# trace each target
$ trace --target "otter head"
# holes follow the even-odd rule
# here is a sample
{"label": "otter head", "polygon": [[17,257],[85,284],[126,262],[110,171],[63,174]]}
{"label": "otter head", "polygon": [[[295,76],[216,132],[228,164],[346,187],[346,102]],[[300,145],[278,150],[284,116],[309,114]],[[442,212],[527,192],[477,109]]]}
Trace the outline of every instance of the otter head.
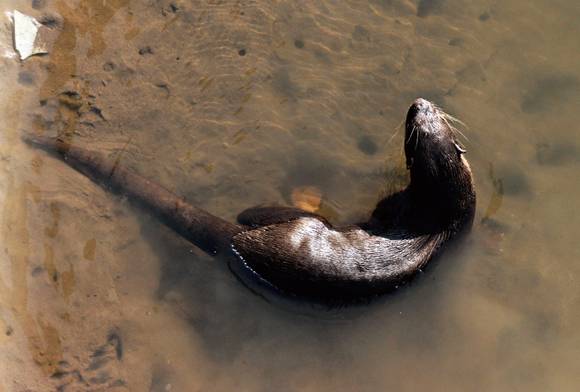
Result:
{"label": "otter head", "polygon": [[470,168],[463,155],[466,151],[457,140],[454,129],[449,122],[450,117],[429,101],[419,98],[413,102],[407,114],[405,138],[405,150],[407,167],[410,171],[411,180],[408,189],[421,216],[442,226],[455,225],[459,222],[465,222],[472,221],[475,207],[475,199]]}
{"label": "otter head", "polygon": [[409,109],[406,120],[405,143],[405,151],[407,168],[411,171],[411,178],[417,177],[437,181],[437,179],[445,180],[449,175],[453,175],[458,168],[468,168],[466,161],[461,157],[466,151],[458,141],[448,120],[449,116],[432,103],[419,97],[413,103]]}

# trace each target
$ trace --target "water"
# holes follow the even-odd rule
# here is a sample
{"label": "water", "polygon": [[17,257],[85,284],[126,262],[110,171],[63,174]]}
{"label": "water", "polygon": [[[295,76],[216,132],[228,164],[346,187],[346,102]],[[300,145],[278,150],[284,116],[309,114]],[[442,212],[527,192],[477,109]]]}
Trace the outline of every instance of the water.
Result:
{"label": "water", "polygon": [[[8,391],[89,390],[335,391],[422,390],[576,391],[580,385],[580,270],[578,172],[580,161],[580,95],[579,4],[574,1],[495,1],[246,2],[33,1],[3,0],[1,11],[16,9],[50,22],[55,34],[50,54],[22,62],[10,57],[10,25],[2,18],[0,122],[0,348],[0,389]],[[312,314],[267,303],[241,286],[223,265],[196,250],[148,216],[42,152],[30,150],[18,140],[23,131],[58,133],[90,148],[100,150],[216,214],[232,220],[242,209],[261,203],[291,203],[292,190],[307,186],[320,190],[323,212],[337,223],[361,218],[388,189],[402,166],[400,123],[411,100],[419,95],[432,100],[468,124],[466,145],[478,192],[478,215],[471,237],[408,287],[371,305]]]}

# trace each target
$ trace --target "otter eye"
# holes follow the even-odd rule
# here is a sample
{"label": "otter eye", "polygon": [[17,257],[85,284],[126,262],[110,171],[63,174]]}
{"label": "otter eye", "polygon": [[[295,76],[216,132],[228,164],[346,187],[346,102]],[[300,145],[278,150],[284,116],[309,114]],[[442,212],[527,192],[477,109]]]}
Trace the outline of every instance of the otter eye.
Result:
{"label": "otter eye", "polygon": [[467,152],[467,151],[463,146],[456,142],[454,142],[454,145],[457,151],[461,154],[463,154]]}

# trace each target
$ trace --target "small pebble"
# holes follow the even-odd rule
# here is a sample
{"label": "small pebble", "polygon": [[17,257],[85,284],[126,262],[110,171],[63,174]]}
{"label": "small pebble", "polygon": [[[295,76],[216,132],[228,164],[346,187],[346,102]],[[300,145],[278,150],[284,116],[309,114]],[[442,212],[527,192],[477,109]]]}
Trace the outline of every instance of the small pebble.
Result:
{"label": "small pebble", "polygon": [[150,46],[146,46],[141,48],[140,48],[138,52],[139,54],[140,55],[153,54],[153,51],[151,47]]}

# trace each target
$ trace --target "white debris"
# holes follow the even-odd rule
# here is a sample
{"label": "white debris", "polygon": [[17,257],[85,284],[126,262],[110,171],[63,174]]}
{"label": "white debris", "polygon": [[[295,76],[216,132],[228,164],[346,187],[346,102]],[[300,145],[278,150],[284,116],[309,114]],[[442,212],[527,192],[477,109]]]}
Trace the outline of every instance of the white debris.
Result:
{"label": "white debris", "polygon": [[24,14],[14,9],[12,15],[14,26],[14,47],[19,54],[22,61],[33,55],[47,53],[44,42],[38,39],[38,30],[42,25],[34,18]]}

